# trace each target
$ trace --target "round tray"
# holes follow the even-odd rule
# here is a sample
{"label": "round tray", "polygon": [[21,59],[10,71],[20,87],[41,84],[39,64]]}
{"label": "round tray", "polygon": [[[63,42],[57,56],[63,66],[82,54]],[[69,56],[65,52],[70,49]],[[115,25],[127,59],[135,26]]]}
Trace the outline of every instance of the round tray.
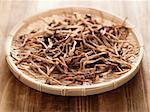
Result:
{"label": "round tray", "polygon": [[[137,40],[140,48],[139,53],[139,55],[136,61],[136,62],[130,71],[122,75],[118,78],[105,82],[103,82],[96,84],[84,86],[62,86],[50,85],[44,84],[30,77],[19,69],[17,67],[14,63],[11,56],[10,55],[12,41],[14,37],[18,34],[19,30],[24,28],[28,25],[36,20],[40,17],[46,17],[54,15],[69,14],[75,12],[82,13],[80,14],[85,14],[87,13],[92,15],[99,16],[103,17],[103,19],[107,19],[116,23],[120,23],[124,20],[118,17],[111,14],[107,12],[93,9],[89,8],[59,8],[61,9],[56,9],[50,10],[28,18],[19,23],[11,32],[8,37],[6,47],[6,57],[9,67],[12,72],[16,77],[17,78],[26,85],[39,91],[51,94],[67,96],[83,96],[101,93],[111,90],[112,90],[122,85],[131,79],[137,72],[139,68],[139,65],[142,59],[143,53],[143,43],[141,35],[138,33],[137,32],[133,26],[132,33],[133,32],[135,36],[135,37]],[[132,25],[127,22],[126,23],[127,26],[132,26]]]}

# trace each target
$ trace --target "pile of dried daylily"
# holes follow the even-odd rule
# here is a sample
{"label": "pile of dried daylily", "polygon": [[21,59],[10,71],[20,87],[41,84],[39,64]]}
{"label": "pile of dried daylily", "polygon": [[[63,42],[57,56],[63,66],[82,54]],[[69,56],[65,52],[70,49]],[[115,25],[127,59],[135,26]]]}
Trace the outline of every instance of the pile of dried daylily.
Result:
{"label": "pile of dried daylily", "polygon": [[[45,83],[52,85],[65,85],[69,86],[82,85],[87,85],[99,82],[104,81],[108,79],[117,77],[129,71],[132,67],[132,63],[130,58],[136,56],[137,52],[134,50],[134,46],[127,39],[128,34],[129,36],[130,29],[126,27],[122,24],[123,25],[115,25],[107,26],[102,23],[90,15],[88,14],[84,16],[76,13],[66,16],[60,19],[57,19],[61,16],[55,16],[50,23],[43,18],[42,17],[42,21],[46,23],[46,27],[44,31],[38,30],[34,30],[27,34],[19,35],[21,47],[12,49],[12,56],[18,68],[26,72],[34,77],[38,79],[43,78],[45,79]],[[18,53],[13,53],[18,50]]]}

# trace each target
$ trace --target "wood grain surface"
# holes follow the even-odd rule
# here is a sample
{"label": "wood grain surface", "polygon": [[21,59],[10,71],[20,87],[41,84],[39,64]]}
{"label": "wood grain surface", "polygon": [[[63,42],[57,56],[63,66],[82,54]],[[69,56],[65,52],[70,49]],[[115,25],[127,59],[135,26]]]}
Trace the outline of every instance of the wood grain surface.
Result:
{"label": "wood grain surface", "polygon": [[[150,58],[150,26],[150,10],[149,5],[150,7],[150,2],[141,0],[135,1],[120,1],[116,0],[110,1],[84,1],[75,0],[71,1],[63,0],[50,1],[20,0],[0,0],[0,16],[1,14],[0,21],[0,112],[149,112],[150,104]],[[144,57],[142,61],[140,69],[136,76],[132,80],[120,87],[116,89],[102,94],[83,97],[68,97],[58,96],[42,93],[39,92],[28,87],[16,79],[13,75],[8,68],[5,58],[5,48],[4,50],[6,40],[8,35],[10,31],[16,23],[26,17],[38,12],[40,12],[49,9],[56,8],[59,7],[89,7],[93,8],[106,10],[114,13],[122,17],[128,17],[128,20],[137,27],[139,31],[142,35],[144,40],[144,51],[145,49]]]}

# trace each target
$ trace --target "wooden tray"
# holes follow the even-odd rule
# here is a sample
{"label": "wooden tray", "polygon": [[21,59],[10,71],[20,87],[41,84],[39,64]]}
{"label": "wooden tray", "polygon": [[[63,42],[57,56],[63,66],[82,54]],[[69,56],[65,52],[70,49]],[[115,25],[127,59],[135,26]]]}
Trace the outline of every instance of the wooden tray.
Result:
{"label": "wooden tray", "polygon": [[[120,23],[124,20],[118,17],[111,14],[107,12],[103,11],[101,11],[89,8],[61,8],[59,9],[49,10],[45,12],[39,14],[28,18],[24,20],[14,27],[14,28],[9,35],[7,40],[6,49],[6,58],[10,69],[15,76],[22,82],[28,86],[37,90],[41,92],[43,92],[51,94],[67,96],[83,96],[101,93],[111,90],[112,90],[122,85],[134,77],[137,72],[139,68],[139,65],[142,59],[143,53],[143,43],[141,35],[135,30],[135,28],[132,29],[134,35],[138,42],[140,49],[138,58],[136,62],[130,71],[125,74],[124,74],[118,78],[115,79],[110,81],[86,86],[63,86],[49,85],[41,83],[35,79],[32,78],[27,75],[17,68],[13,61],[11,55],[10,57],[11,46],[13,38],[17,35],[19,31],[35,21],[40,17],[45,17],[54,15],[68,14],[73,12],[77,12],[82,14],[86,14],[86,13],[90,14],[94,16],[100,16],[104,18],[102,19],[107,19],[116,23]],[[126,25],[129,26],[133,26],[127,22]]]}

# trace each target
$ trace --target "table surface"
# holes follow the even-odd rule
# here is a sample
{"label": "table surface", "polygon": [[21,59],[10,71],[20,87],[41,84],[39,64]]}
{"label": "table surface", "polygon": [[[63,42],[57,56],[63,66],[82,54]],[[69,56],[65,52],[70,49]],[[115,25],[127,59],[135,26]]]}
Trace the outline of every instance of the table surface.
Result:
{"label": "table surface", "polygon": [[[20,0],[22,1],[16,0],[0,0],[0,15],[1,13],[0,22],[0,112],[149,112],[150,104],[150,61],[149,56],[150,58],[150,32],[147,31],[150,30],[150,22],[147,20],[150,20],[150,2],[141,0],[135,1],[121,1],[117,0],[109,1],[83,1],[75,0],[71,1],[67,0],[63,1],[62,0],[50,1]],[[49,9],[56,8],[59,7],[88,7],[107,10],[116,14],[122,17],[128,17],[128,20],[136,26],[142,35],[144,40],[144,49],[145,51],[141,66],[139,71],[135,77],[127,83],[120,87],[116,89],[102,94],[83,97],[68,97],[58,96],[42,93],[32,89],[28,87],[16,79],[10,71],[6,62],[5,57],[5,50],[4,48],[7,36],[14,25],[19,21],[26,17],[38,12],[40,12]]]}

